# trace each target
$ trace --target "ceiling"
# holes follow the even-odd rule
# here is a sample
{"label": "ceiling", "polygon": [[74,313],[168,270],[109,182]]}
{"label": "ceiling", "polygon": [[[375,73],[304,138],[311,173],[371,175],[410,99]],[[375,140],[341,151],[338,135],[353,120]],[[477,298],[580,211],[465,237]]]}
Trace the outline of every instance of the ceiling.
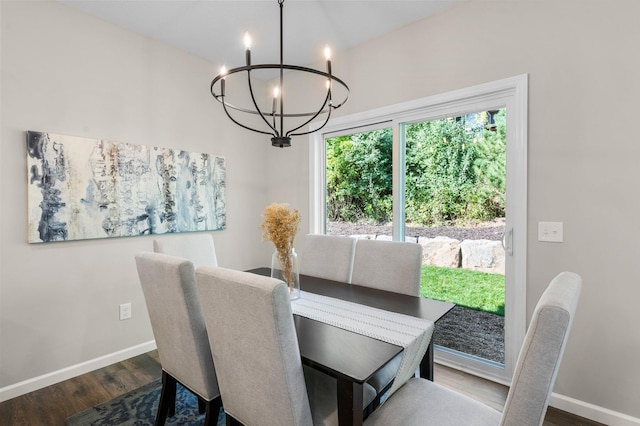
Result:
{"label": "ceiling", "polygon": [[[204,0],[56,0],[116,25],[147,36],[202,57],[214,63],[233,67],[243,65],[245,59],[243,37],[245,32],[250,32],[252,41],[252,63],[279,63],[279,9],[277,0],[238,1]],[[324,46],[329,45],[333,51],[344,50],[447,8],[462,0],[333,0],[329,1],[311,0],[287,0],[284,4],[284,61],[291,64],[306,65],[323,58]]]}

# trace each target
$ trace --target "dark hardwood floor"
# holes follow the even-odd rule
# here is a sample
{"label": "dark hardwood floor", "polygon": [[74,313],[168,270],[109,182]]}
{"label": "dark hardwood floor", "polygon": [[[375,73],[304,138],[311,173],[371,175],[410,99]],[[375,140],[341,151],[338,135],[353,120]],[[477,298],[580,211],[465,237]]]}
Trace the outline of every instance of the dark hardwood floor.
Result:
{"label": "dark hardwood floor", "polygon": [[[156,350],[130,359],[13,399],[0,403],[0,425],[13,426],[51,426],[64,425],[66,417],[128,392],[161,377],[161,370]],[[436,382],[473,397],[501,411],[507,395],[507,387],[436,364],[435,371]],[[546,426],[574,425],[595,426],[600,424],[550,407],[544,422]]]}
{"label": "dark hardwood floor", "polygon": [[4,402],[0,404],[0,425],[13,426],[53,426],[64,425],[67,417],[91,407],[119,396],[161,377],[161,369],[156,351],[147,353],[65,381]]}

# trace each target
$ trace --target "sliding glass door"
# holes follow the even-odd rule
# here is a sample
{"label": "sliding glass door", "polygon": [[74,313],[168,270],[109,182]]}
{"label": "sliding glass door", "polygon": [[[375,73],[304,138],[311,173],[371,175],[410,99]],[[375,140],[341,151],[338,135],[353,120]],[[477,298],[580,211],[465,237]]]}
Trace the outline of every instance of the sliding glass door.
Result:
{"label": "sliding glass door", "polygon": [[416,242],[423,245],[422,296],[453,301],[458,306],[439,323],[435,337],[436,361],[505,383],[509,382],[525,330],[526,189],[526,75],[434,97],[334,120],[323,134],[312,136],[311,159],[311,232]]}
{"label": "sliding glass door", "polygon": [[456,306],[436,327],[434,343],[440,350],[464,360],[490,364],[499,369],[504,368],[505,280],[505,252],[501,241],[505,231],[506,216],[506,107],[402,124],[399,130],[404,148],[404,230],[405,240],[419,242],[423,247],[421,296],[454,302]]}

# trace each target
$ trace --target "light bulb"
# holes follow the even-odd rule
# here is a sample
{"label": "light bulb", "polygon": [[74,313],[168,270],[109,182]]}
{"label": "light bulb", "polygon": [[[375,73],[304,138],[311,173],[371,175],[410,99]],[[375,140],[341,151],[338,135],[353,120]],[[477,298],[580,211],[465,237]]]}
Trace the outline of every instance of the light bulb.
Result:
{"label": "light bulb", "polygon": [[279,87],[275,87],[273,91],[273,94],[274,98],[278,98],[280,94],[280,90]]}
{"label": "light bulb", "polygon": [[251,38],[248,32],[246,32],[244,36],[244,45],[247,51],[248,50],[251,48]]}
{"label": "light bulb", "polygon": [[325,47],[324,52],[326,60],[330,60],[331,58],[331,50],[328,45],[326,46]]}
{"label": "light bulb", "polygon": [[224,77],[226,75],[227,71],[226,66],[223,65],[220,69],[219,74]]}

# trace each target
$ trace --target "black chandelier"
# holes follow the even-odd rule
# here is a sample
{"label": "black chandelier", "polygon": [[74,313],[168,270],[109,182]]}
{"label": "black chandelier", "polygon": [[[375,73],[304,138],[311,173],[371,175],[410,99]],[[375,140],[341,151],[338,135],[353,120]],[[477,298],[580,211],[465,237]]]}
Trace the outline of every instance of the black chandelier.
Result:
{"label": "black chandelier", "polygon": [[[235,124],[252,131],[272,136],[271,141],[273,146],[284,148],[291,146],[291,137],[305,135],[319,130],[327,124],[333,111],[346,103],[349,95],[349,89],[346,83],[332,74],[329,47],[325,48],[327,71],[322,71],[300,66],[284,64],[283,57],[283,6],[284,0],[278,0],[280,11],[280,64],[251,64],[250,37],[245,34],[245,47],[246,65],[227,70],[223,67],[218,75],[211,82],[210,90],[215,99],[221,103],[226,114]],[[285,69],[288,73],[303,73],[307,76],[318,77],[313,80],[324,81],[324,87],[319,98],[324,100],[319,108],[311,112],[300,111],[296,112],[285,111],[284,102]],[[254,94],[252,79],[252,71],[258,70],[275,71],[279,72],[279,85],[273,89],[273,97],[259,103]],[[238,76],[246,75],[248,92],[251,103],[250,107],[234,105],[227,100],[227,81],[234,74]],[[311,131],[306,131],[302,129],[318,117],[324,118],[322,125]],[[338,103],[334,102],[333,91],[339,86],[342,100]],[[256,120],[260,126],[248,125],[249,117],[257,115],[261,118]],[[285,130],[285,122],[292,128]]]}

